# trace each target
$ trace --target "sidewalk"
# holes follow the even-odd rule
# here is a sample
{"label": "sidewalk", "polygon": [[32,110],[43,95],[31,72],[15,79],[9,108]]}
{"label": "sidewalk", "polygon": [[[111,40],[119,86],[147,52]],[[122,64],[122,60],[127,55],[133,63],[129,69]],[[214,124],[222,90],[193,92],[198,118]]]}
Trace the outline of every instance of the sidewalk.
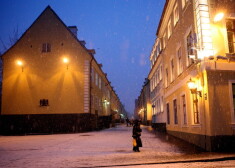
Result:
{"label": "sidewalk", "polygon": [[50,167],[106,167],[152,165],[158,165],[161,163],[177,163],[206,161],[234,159],[235,153],[211,153],[200,151],[198,148],[173,137],[162,134],[156,134],[147,127],[142,127],[143,131],[142,134],[143,148],[140,148],[141,152],[132,152],[132,127],[127,127],[124,125],[119,125],[116,127],[100,131],[74,134],[37,135],[19,136],[0,136],[0,167]]}

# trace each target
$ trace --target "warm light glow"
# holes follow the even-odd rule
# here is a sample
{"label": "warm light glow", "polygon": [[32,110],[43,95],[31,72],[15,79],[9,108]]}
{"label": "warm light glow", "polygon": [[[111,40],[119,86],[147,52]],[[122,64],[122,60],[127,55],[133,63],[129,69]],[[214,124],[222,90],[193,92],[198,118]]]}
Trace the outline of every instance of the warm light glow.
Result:
{"label": "warm light glow", "polygon": [[214,18],[214,22],[217,22],[222,20],[224,16],[224,13],[221,12],[221,13],[216,14]]}
{"label": "warm light glow", "polygon": [[23,62],[21,60],[17,60],[16,63],[18,66],[23,66]]}
{"label": "warm light glow", "polygon": [[69,60],[66,56],[65,58],[64,56],[63,61],[65,64],[69,63]]}
{"label": "warm light glow", "polygon": [[190,79],[191,80],[187,82],[187,84],[190,90],[193,89],[197,88],[196,87],[196,86],[195,82]]}

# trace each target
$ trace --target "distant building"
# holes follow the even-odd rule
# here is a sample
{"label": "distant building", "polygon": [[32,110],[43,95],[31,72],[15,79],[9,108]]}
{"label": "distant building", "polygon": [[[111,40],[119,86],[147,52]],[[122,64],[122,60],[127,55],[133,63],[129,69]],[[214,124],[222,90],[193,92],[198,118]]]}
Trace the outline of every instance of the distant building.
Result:
{"label": "distant building", "polygon": [[143,86],[139,96],[137,100],[136,98],[135,105],[135,118],[140,119],[141,119],[142,123],[142,124],[147,125],[151,125],[152,121],[152,115],[150,99],[150,87],[149,80],[146,78]]}
{"label": "distant building", "polygon": [[156,33],[157,37],[150,57],[151,65],[151,70],[149,74],[151,99],[153,115],[153,123],[158,126],[165,123],[167,132],[175,136],[185,140],[209,151],[214,151],[235,150],[235,64],[235,1],[219,0],[167,0],[165,4],[164,10]]}
{"label": "distant building", "polygon": [[102,70],[102,65],[97,63],[94,57],[95,50],[86,49],[84,41],[79,41],[77,37],[77,27],[73,26],[67,27],[50,7],[48,6],[23,35],[11,48],[2,55],[3,65],[2,96],[2,103],[0,121],[0,129],[2,134],[21,133],[46,133],[69,132],[78,132],[87,131],[109,127],[114,119],[113,114],[120,116],[123,111],[119,98],[108,81],[107,76]]}

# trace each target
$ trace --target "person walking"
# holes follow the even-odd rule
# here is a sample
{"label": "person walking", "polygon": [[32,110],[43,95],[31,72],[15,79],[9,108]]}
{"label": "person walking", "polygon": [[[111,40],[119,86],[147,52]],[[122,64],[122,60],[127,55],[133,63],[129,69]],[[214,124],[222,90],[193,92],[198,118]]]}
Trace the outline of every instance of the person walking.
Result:
{"label": "person walking", "polygon": [[134,123],[132,135],[133,139],[133,151],[138,152],[140,152],[139,147],[142,147],[142,142],[140,137],[141,135],[142,129],[140,127],[140,122],[137,120],[135,120]]}
{"label": "person walking", "polygon": [[128,125],[130,122],[129,118],[126,118],[126,125],[128,128]]}

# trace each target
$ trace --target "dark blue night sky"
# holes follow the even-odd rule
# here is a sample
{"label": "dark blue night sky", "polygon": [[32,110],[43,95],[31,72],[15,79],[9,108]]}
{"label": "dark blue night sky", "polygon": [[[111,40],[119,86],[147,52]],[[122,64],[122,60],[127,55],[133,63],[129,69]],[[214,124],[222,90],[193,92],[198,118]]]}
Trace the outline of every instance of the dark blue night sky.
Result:
{"label": "dark blue night sky", "polygon": [[133,113],[134,107],[134,101],[140,93],[144,80],[147,76],[150,69],[149,58],[156,35],[156,31],[161,15],[165,0],[18,0],[0,0],[0,51],[3,52],[3,47],[2,43],[9,47],[9,36],[13,35],[15,30],[18,28],[19,38],[49,4],[52,8],[67,26],[71,26],[76,25],[78,28],[78,36],[79,40],[85,40],[87,48],[96,50],[95,57],[98,63],[102,63],[104,72],[108,74],[108,78],[126,109],[129,113]]}

